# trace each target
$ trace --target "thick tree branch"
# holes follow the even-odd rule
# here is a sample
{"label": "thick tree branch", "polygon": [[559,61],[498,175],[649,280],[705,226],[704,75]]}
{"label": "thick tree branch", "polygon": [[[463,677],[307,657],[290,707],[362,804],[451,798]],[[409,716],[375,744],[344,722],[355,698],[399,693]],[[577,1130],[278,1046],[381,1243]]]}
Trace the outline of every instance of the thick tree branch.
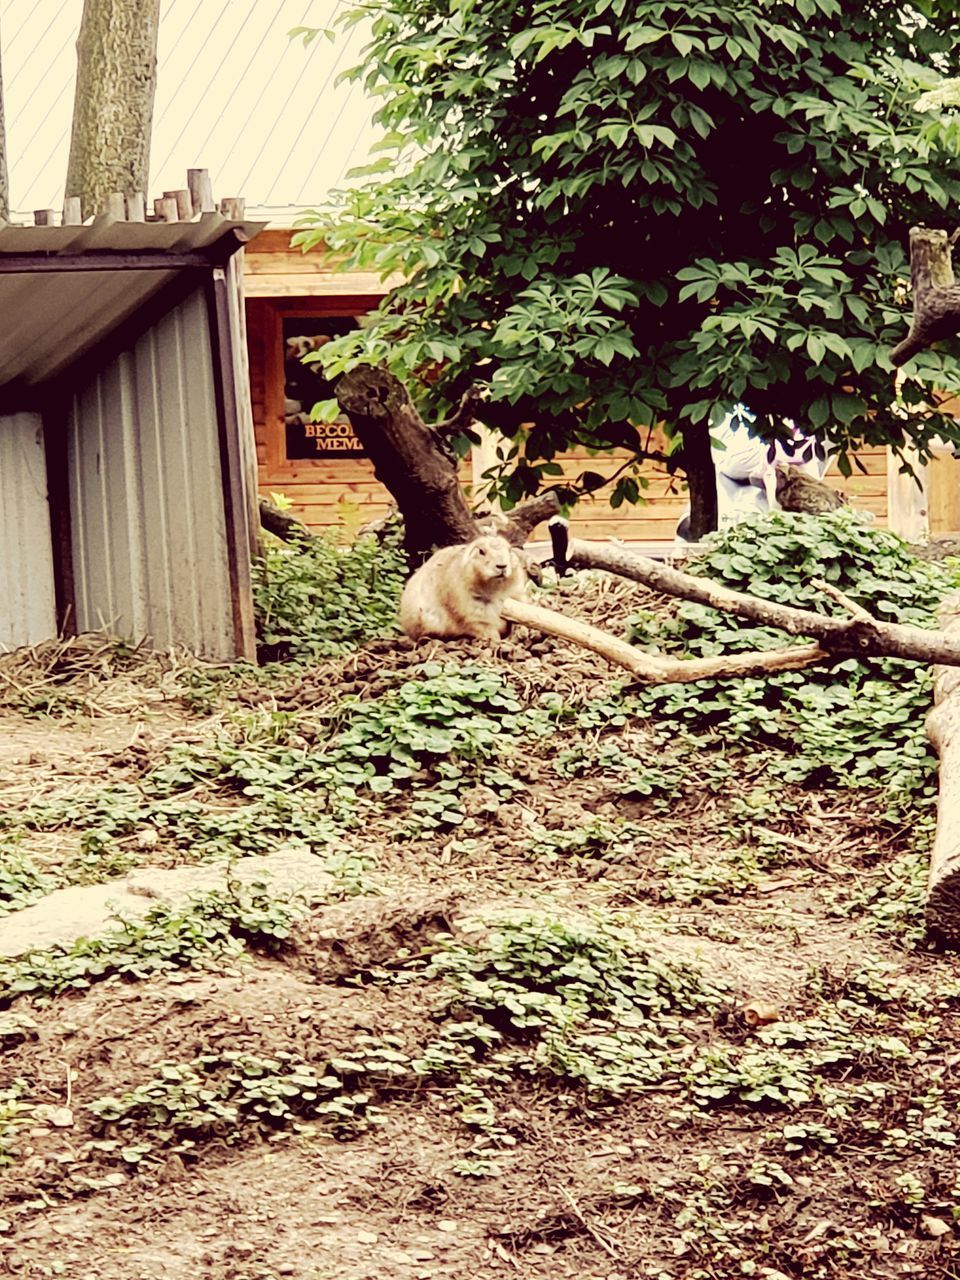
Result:
{"label": "thick tree branch", "polygon": [[264,529],[285,541],[293,543],[307,541],[313,537],[309,529],[297,518],[275,506],[266,499],[260,497],[259,504],[260,524]]}
{"label": "thick tree branch", "polygon": [[646,684],[683,683],[706,679],[758,675],[787,670],[795,670],[833,661],[830,655],[816,645],[798,646],[788,649],[684,660],[649,654],[595,627],[552,610],[509,598],[502,606],[502,616],[508,620],[569,641],[597,653],[611,663],[627,670],[639,681]]}
{"label": "thick tree branch", "polygon": [[960,633],[952,635],[911,626],[881,622],[868,617],[835,618],[760,599],[737,592],[706,579],[687,574],[650,559],[611,545],[575,541],[570,544],[568,562],[571,567],[607,570],[660,591],[734,614],[758,625],[776,628],[791,634],[815,639],[821,648],[835,656],[885,656],[953,666],[960,665]]}
{"label": "thick tree branch", "polygon": [[938,340],[960,332],[960,289],[955,282],[952,261],[952,240],[945,231],[916,227],[910,230],[911,282],[913,301],[913,318],[908,336],[891,351],[891,361],[896,368]]}
{"label": "thick tree branch", "polygon": [[537,525],[557,514],[560,509],[560,501],[555,491],[550,490],[519,505],[510,512],[502,526],[500,532],[513,546],[523,546]]}
{"label": "thick tree branch", "polygon": [[[346,373],[337,383],[336,396],[372,463],[376,477],[390,491],[404,520],[405,547],[412,561],[421,560],[435,548],[471,541],[482,529],[470,509],[460,485],[457,460],[443,450],[443,437],[466,427],[483,395],[481,387],[469,389],[454,415],[434,428],[423,422],[400,381],[387,370],[364,365]],[[548,493],[521,506],[499,526],[513,544],[521,546],[537,523],[557,512],[559,499]]]}
{"label": "thick tree branch", "polygon": [[399,380],[385,369],[361,366],[343,375],[336,387],[337,398],[372,463],[376,477],[392,494],[404,519],[405,548],[413,560],[422,558],[434,548],[472,540],[479,531],[460,486],[456,462],[443,451],[433,430],[420,417]]}

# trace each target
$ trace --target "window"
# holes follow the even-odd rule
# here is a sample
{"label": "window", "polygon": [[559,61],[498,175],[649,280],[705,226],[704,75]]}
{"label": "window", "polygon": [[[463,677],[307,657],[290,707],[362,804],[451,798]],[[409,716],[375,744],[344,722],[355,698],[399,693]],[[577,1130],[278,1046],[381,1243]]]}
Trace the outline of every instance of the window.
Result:
{"label": "window", "polygon": [[283,346],[284,392],[283,412],[285,456],[288,461],[336,457],[363,457],[364,453],[345,416],[341,414],[334,422],[311,422],[311,410],[317,402],[334,398],[333,386],[324,376],[320,362],[303,363],[303,357],[318,351],[332,339],[358,327],[359,318],[354,316],[286,316],[282,318],[281,333]]}

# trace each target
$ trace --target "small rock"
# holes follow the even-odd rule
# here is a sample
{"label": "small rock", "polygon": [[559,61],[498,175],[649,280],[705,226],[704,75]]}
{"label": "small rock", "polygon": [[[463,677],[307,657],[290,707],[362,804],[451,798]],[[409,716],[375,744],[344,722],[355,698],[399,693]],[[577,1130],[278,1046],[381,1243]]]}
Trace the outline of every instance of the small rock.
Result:
{"label": "small rock", "polygon": [[12,1224],[11,1220],[4,1218],[0,1218],[0,1233],[4,1233],[10,1231],[12,1228]]}
{"label": "small rock", "polygon": [[458,1225],[456,1221],[448,1219],[442,1219],[437,1221],[436,1228],[441,1231],[448,1233],[452,1233],[457,1231]]}
{"label": "small rock", "polygon": [[72,1109],[64,1106],[56,1106],[48,1104],[38,1104],[33,1111],[33,1118],[39,1122],[61,1128],[72,1127],[74,1123],[74,1117]]}
{"label": "small rock", "polygon": [[925,1234],[933,1238],[938,1238],[952,1231],[950,1224],[941,1219],[928,1215],[921,1215],[921,1226]]}
{"label": "small rock", "polygon": [[753,1027],[766,1025],[781,1020],[782,1014],[779,1008],[770,1002],[756,999],[744,1005],[741,1012],[747,1025]]}
{"label": "small rock", "polygon": [[366,1244],[373,1244],[377,1242],[378,1238],[378,1234],[374,1232],[363,1230],[359,1230],[356,1235],[358,1242]]}

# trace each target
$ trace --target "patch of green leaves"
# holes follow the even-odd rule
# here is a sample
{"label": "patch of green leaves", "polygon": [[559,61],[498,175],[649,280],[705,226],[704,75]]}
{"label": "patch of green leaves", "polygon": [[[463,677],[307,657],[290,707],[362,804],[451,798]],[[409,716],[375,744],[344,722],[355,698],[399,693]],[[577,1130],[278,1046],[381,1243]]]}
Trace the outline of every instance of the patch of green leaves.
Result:
{"label": "patch of green leaves", "polygon": [[324,534],[293,545],[269,547],[255,567],[254,594],[260,660],[282,659],[307,662],[340,653],[363,642],[395,631],[399,597],[407,570],[396,538],[361,537],[345,547]]}
{"label": "patch of green leaves", "polygon": [[[360,1132],[376,1119],[376,1109],[370,1105],[377,1091],[410,1076],[410,1060],[393,1037],[360,1036],[349,1055],[311,1064],[286,1051],[268,1058],[241,1052],[204,1054],[189,1062],[161,1062],[154,1077],[122,1095],[99,1098],[88,1108],[100,1121],[107,1140],[97,1143],[99,1150],[113,1150],[128,1163],[137,1163],[156,1146],[170,1144],[178,1151],[215,1136],[231,1144],[256,1131],[264,1137],[305,1120],[320,1120],[341,1137]],[[126,1140],[131,1130],[147,1140],[133,1144]]]}
{"label": "patch of green leaves", "polygon": [[0,833],[0,916],[27,906],[41,897],[53,887],[53,879],[39,870],[30,859],[17,848],[17,839],[4,838]]}
{"label": "patch of green leaves", "polygon": [[[929,803],[937,763],[923,731],[923,718],[930,704],[930,672],[920,664],[890,659],[850,660],[825,671],[811,670],[758,679],[661,686],[639,694],[642,703],[656,713],[695,729],[717,732],[727,744],[737,740],[771,747],[770,771],[785,782],[850,785],[883,785],[904,804]],[[916,558],[895,534],[872,528],[857,512],[841,511],[823,517],[781,513],[743,522],[713,536],[690,570],[760,598],[798,605],[827,615],[840,609],[812,584],[823,579],[881,618],[932,627],[937,604],[952,587],[950,570]],[[633,631],[636,642],[696,656],[779,647],[787,642],[780,632],[743,625],[733,617],[699,605],[681,603],[672,620],[655,625],[641,619]]]}
{"label": "patch of green leaves", "polygon": [[156,906],[141,921],[125,921],[96,938],[80,938],[70,945],[60,945],[11,959],[0,958],[0,1005],[25,995],[54,996],[69,990],[86,989],[94,983],[114,976],[139,981],[153,974],[220,963],[240,957],[247,948],[276,952],[283,946],[295,922],[309,912],[309,904],[302,895],[271,895],[263,886],[234,886],[227,892],[212,892],[197,896],[182,907]]}
{"label": "patch of green leaves", "polygon": [[[629,6],[608,0],[552,0],[521,10],[509,0],[480,0],[466,8],[400,0],[371,16],[362,61],[345,74],[371,93],[383,135],[375,155],[323,209],[310,211],[296,240],[304,249],[332,247],[346,268],[402,279],[364,326],[323,349],[328,377],[363,362],[388,364],[438,414],[478,378],[492,390],[483,418],[505,437],[496,488],[508,504],[551,478],[556,455],[571,445],[644,454],[653,448],[645,427],[666,421],[681,471],[714,412],[756,394],[759,429],[770,439],[787,434],[786,418],[803,422],[846,452],[856,443],[927,443],[939,432],[957,440],[958,425],[936,411],[934,388],[958,385],[956,344],[916,356],[898,394],[888,355],[903,329],[906,230],[913,224],[937,226],[960,193],[955,164],[960,128],[947,86],[954,81],[952,7],[922,2],[923,18],[907,23],[897,5],[864,6],[852,0],[689,6],[646,0]],[[368,19],[368,7],[355,2],[338,19],[344,32]],[[612,491],[614,503],[638,499],[636,478],[624,475]]]}

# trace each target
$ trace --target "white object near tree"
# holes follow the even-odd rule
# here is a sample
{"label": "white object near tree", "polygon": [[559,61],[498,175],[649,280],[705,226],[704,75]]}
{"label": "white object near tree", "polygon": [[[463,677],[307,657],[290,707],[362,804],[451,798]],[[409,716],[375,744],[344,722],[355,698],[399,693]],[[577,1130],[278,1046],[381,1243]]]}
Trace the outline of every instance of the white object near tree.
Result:
{"label": "white object near tree", "polygon": [[773,446],[751,434],[750,425],[756,418],[744,405],[739,404],[711,428],[711,452],[716,470],[718,507],[718,528],[723,528],[747,516],[778,509],[776,498],[776,465],[789,464],[820,480],[828,466],[828,458],[819,459],[812,449],[810,459],[802,461],[803,446],[814,444],[794,428],[792,443],[776,442]]}

